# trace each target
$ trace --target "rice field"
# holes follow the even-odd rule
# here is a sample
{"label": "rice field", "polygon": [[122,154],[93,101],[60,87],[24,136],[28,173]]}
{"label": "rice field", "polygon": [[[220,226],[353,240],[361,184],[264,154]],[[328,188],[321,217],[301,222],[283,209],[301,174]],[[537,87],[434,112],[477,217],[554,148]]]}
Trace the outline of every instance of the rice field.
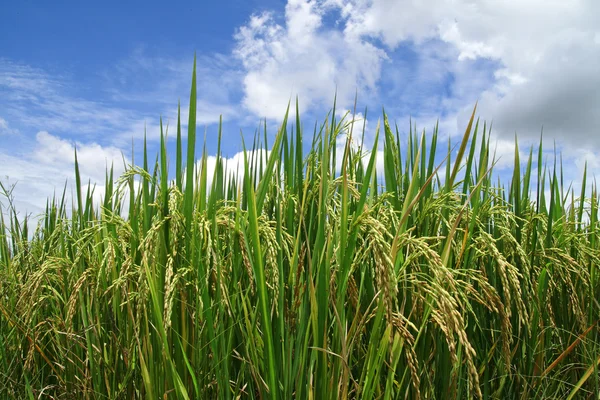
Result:
{"label": "rice field", "polygon": [[[598,399],[600,391],[600,307],[598,194],[596,184],[584,172],[580,193],[563,181],[560,162],[543,157],[542,142],[522,160],[516,140],[513,179],[505,185],[494,173],[495,156],[489,126],[472,116],[463,137],[455,144],[438,142],[438,131],[418,133],[412,127],[405,140],[383,112],[371,146],[364,146],[365,126],[354,122],[352,113],[337,119],[335,108],[323,122],[308,128],[288,110],[271,144],[265,127],[246,148],[243,167],[234,171],[221,154],[221,128],[216,166],[209,177],[207,149],[196,155],[196,74],[194,65],[186,136],[182,134],[180,117],[176,126],[176,158],[168,160],[166,135],[161,132],[161,150],[155,159],[145,148],[142,167],[132,166],[119,178],[108,169],[101,203],[94,203],[92,190],[77,190],[72,201],[64,194],[48,200],[46,211],[38,225],[18,218],[8,199],[0,224],[0,399],[384,399]],[[76,188],[83,187],[76,161],[74,175]]]}

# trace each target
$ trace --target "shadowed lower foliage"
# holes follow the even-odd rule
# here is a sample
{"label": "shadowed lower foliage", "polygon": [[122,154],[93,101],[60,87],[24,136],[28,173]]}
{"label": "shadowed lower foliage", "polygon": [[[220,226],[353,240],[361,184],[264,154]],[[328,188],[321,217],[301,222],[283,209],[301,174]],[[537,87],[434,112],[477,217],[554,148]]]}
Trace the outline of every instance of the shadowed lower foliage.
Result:
{"label": "shadowed lower foliage", "polygon": [[[397,127],[392,129],[384,113],[371,147],[364,149],[364,128],[358,130],[350,114],[337,121],[334,112],[310,134],[303,133],[297,111],[293,122],[286,115],[268,154],[267,131],[257,135],[242,167],[233,172],[218,154],[213,176],[209,178],[206,149],[196,169],[195,142],[196,81],[194,67],[185,160],[179,119],[174,180],[169,180],[166,138],[162,134],[161,151],[152,166],[145,150],[142,167],[131,167],[116,182],[108,171],[101,205],[92,203],[93,193],[77,191],[71,208],[64,197],[51,199],[35,233],[10,207],[0,224],[0,398],[109,399],[308,399],[598,398],[600,364],[598,202],[596,185],[587,194],[584,174],[581,194],[564,188],[560,165],[543,163],[541,143],[522,164],[516,142],[513,179],[506,188],[492,178],[494,155],[489,143],[489,129],[474,120],[474,112],[460,145],[448,149],[445,160],[436,159],[437,129],[429,136],[411,131],[402,147]],[[76,188],[82,188],[76,162]]]}

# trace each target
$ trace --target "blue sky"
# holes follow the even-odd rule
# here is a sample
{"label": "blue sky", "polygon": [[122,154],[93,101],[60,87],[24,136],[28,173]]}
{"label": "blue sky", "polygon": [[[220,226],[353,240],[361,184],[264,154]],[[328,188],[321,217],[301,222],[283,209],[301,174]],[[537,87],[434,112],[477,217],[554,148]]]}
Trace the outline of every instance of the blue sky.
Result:
{"label": "blue sky", "polygon": [[193,54],[198,56],[198,123],[200,135],[206,128],[209,152],[215,152],[216,122],[223,116],[225,155],[232,157],[241,150],[240,128],[248,138],[263,117],[274,128],[285,110],[288,100],[298,95],[303,122],[310,126],[328,112],[336,89],[340,109],[350,109],[357,90],[360,110],[369,107],[368,126],[373,130],[382,107],[406,131],[410,117],[428,131],[439,118],[442,136],[456,136],[463,128],[475,101],[479,101],[478,116],[494,123],[494,140],[504,161],[498,164],[500,173],[512,160],[514,133],[518,134],[523,149],[538,140],[542,125],[549,150],[555,140],[565,159],[566,178],[577,183],[586,160],[593,173],[600,170],[600,73],[600,3],[593,0],[544,1],[528,0],[501,2],[370,0],[234,0],[221,2],[104,2],[93,5],[65,1],[53,3],[25,1],[1,3],[0,37],[0,179],[9,186],[16,183],[14,194],[18,208],[24,212],[39,213],[47,197],[71,178],[73,145],[79,148],[84,178],[101,182],[106,164],[131,156],[131,143],[140,149],[146,126],[151,150],[156,150],[159,117],[174,124],[178,101],[187,109]]}

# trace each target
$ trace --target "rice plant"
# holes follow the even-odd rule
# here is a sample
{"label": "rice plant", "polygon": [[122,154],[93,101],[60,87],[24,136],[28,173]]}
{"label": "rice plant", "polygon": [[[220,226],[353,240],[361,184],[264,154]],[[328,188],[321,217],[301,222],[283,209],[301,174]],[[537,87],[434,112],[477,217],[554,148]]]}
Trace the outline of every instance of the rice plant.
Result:
{"label": "rice plant", "polygon": [[405,141],[383,112],[371,145],[366,146],[364,125],[360,129],[351,113],[339,119],[334,108],[323,122],[307,133],[296,110],[294,118],[286,113],[270,147],[265,127],[246,150],[243,166],[234,170],[222,158],[220,127],[216,167],[209,177],[206,146],[196,162],[196,74],[194,65],[185,158],[180,117],[176,126],[176,158],[168,160],[166,132],[161,132],[161,148],[154,164],[145,147],[142,167],[130,166],[120,178],[108,170],[101,204],[94,203],[91,189],[83,192],[75,153],[75,193],[71,207],[64,193],[51,199],[34,233],[29,220],[19,220],[8,195],[0,229],[0,399],[330,399],[599,398],[600,318],[598,188],[584,173],[581,193],[563,187],[560,163],[544,162],[542,143],[521,161],[516,140],[513,177],[506,187],[496,178],[489,127],[472,116],[461,141],[439,158],[437,126],[430,134],[418,134],[412,126]]}

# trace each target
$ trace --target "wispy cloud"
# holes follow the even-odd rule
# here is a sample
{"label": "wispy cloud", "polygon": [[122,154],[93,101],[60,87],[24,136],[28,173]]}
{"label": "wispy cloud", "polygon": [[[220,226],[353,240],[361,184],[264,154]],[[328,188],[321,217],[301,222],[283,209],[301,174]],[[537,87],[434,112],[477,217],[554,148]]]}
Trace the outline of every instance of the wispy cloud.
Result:
{"label": "wispy cloud", "polygon": [[[0,103],[6,116],[28,130],[45,130],[64,137],[98,141],[103,144],[111,144],[124,147],[130,144],[131,139],[141,139],[147,131],[149,140],[158,139],[160,115],[173,124],[176,120],[178,99],[182,99],[182,121],[187,122],[187,107],[192,65],[192,59],[172,60],[149,56],[144,53],[135,53],[116,67],[104,70],[103,85],[94,89],[94,99],[76,89],[80,84],[73,77],[50,73],[41,69],[0,59]],[[198,64],[198,83],[197,124],[209,125],[219,121],[219,117],[234,119],[238,117],[234,94],[236,72],[225,67],[224,62],[215,59],[200,58]]]}
{"label": "wispy cloud", "polygon": [[99,100],[90,100],[77,95],[75,88],[77,84],[64,76],[50,74],[41,69],[0,59],[0,104],[7,117],[16,122],[26,130],[44,130],[60,133],[68,137],[85,137],[89,138],[98,137],[106,139],[104,135],[108,132],[113,132],[133,123],[142,116],[138,115],[131,111],[120,107],[116,107]]}
{"label": "wispy cloud", "polygon": [[12,129],[14,128],[10,127],[8,122],[4,118],[0,117],[0,136],[4,135],[7,136],[11,135],[10,136],[18,134],[20,132],[16,129]]}
{"label": "wispy cloud", "polygon": [[[189,98],[193,59],[192,55],[178,58],[170,58],[151,55],[141,46],[133,52],[128,58],[117,64],[113,71],[103,73],[104,79],[108,83],[110,98],[115,101],[144,107],[160,105],[160,109],[169,110],[162,114],[171,117],[176,116],[176,106],[179,100],[186,105]],[[241,95],[240,85],[242,76],[238,70],[238,64],[232,57],[221,54],[200,54],[197,60],[197,123],[202,125],[216,123],[222,115],[224,119],[238,119],[242,114],[238,106]],[[182,117],[187,122],[187,109],[185,106],[182,110]]]}

